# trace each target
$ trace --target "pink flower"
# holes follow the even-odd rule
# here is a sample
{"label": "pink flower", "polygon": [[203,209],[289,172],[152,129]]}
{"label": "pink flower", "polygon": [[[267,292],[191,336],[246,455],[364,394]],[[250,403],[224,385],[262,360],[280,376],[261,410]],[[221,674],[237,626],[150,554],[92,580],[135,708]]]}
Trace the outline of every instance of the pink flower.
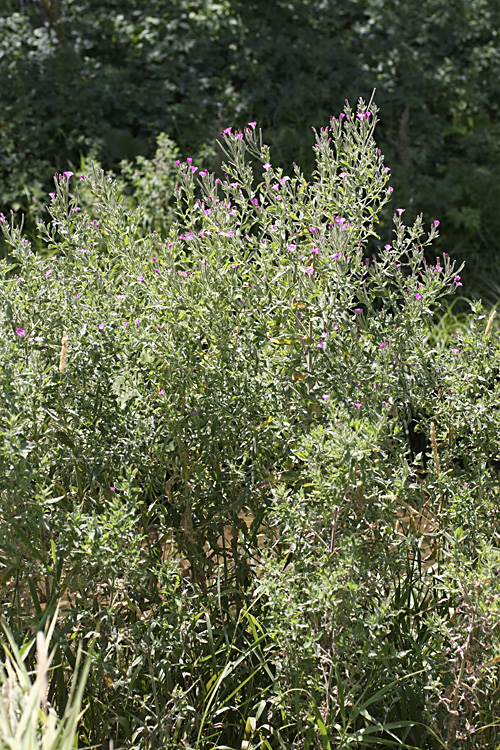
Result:
{"label": "pink flower", "polygon": [[114,486],[110,486],[109,489],[112,493],[113,492],[115,491],[115,487]]}
{"label": "pink flower", "polygon": [[16,330],[16,334],[20,337],[22,338],[23,337],[27,334],[26,333],[25,329],[18,327]]}
{"label": "pink flower", "polygon": [[316,254],[319,253],[319,248],[315,247],[317,246],[312,246],[311,250],[310,248],[310,253]]}
{"label": "pink flower", "polygon": [[142,275],[138,276],[137,279],[138,281],[142,281],[144,280],[144,276]]}
{"label": "pink flower", "polygon": [[221,134],[222,135],[230,135],[232,130],[232,127],[229,127],[225,129],[224,130]]}
{"label": "pink flower", "polygon": [[160,388],[160,392],[159,390],[160,396],[164,396],[165,394],[165,390],[164,388]]}
{"label": "pink flower", "polygon": [[439,220],[435,220],[434,222],[434,226],[437,227],[439,226],[440,222]]}
{"label": "pink flower", "polygon": [[329,396],[328,394],[324,394],[320,397],[326,402],[329,400]]}
{"label": "pink flower", "polygon": [[193,174],[198,170],[198,167],[194,166],[191,166],[190,168]]}
{"label": "pink flower", "polygon": [[452,353],[457,354],[461,351],[460,348],[453,348],[451,349]]}
{"label": "pink flower", "polygon": [[47,270],[45,275],[47,276],[45,277],[48,277],[53,274],[53,270],[52,269],[48,269],[50,270]]}
{"label": "pink flower", "polygon": [[308,267],[305,269],[305,273],[310,276],[313,275],[314,271],[314,268],[312,267]]}
{"label": "pink flower", "polygon": [[383,342],[380,344],[380,348],[382,349],[389,345],[388,344],[387,342]]}
{"label": "pink flower", "polygon": [[98,329],[102,331],[103,329],[104,331],[105,325],[104,323],[100,323],[98,327]]}
{"label": "pink flower", "polygon": [[455,282],[456,287],[462,286],[462,284],[460,280],[462,278],[458,275],[455,275],[454,280],[454,284]]}
{"label": "pink flower", "polygon": [[255,128],[257,123],[256,121],[251,121],[253,122],[249,122],[248,125],[253,128]]}
{"label": "pink flower", "polygon": [[287,248],[289,252],[294,252],[296,249],[296,245],[294,244],[290,244]]}
{"label": "pink flower", "polygon": [[396,211],[399,215],[402,215],[404,213],[405,209],[401,208],[397,208]]}
{"label": "pink flower", "polygon": [[421,300],[422,299],[422,295],[421,293],[417,293],[416,292],[415,297],[417,300]]}
{"label": "pink flower", "polygon": [[388,251],[392,249],[392,246],[390,244],[386,244],[384,247],[385,250]]}
{"label": "pink flower", "polygon": [[358,409],[362,407],[362,404],[358,402],[357,402],[354,404],[357,409],[358,407]]}
{"label": "pink flower", "polygon": [[394,190],[392,186],[388,186],[387,190],[390,195],[393,191]]}
{"label": "pink flower", "polygon": [[265,163],[267,164],[263,164],[263,169],[267,171],[271,168],[272,165],[269,163]]}
{"label": "pink flower", "polygon": [[62,174],[68,179],[75,174],[71,171],[66,171]]}
{"label": "pink flower", "polygon": [[49,197],[54,198],[56,197],[56,194],[54,192],[50,192],[49,194],[48,192]]}

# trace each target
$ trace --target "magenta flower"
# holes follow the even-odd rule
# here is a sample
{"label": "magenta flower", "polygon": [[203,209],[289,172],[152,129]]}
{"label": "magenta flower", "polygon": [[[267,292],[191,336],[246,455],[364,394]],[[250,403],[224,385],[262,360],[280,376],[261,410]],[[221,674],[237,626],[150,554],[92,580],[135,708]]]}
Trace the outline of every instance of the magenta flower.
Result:
{"label": "magenta flower", "polygon": [[142,281],[144,280],[144,276],[142,275],[138,276],[137,279],[138,281]]}
{"label": "magenta flower", "polygon": [[439,226],[440,222],[439,220],[435,220],[434,222],[434,226],[437,227]]}
{"label": "magenta flower", "polygon": [[112,493],[113,492],[115,491],[115,487],[114,486],[110,486],[109,489]]}
{"label": "magenta flower", "polygon": [[326,402],[329,400],[329,396],[328,394],[324,394],[320,397]]}
{"label": "magenta flower", "polygon": [[98,327],[98,329],[102,331],[103,329],[104,331],[105,325],[104,323],[100,323]]}
{"label": "magenta flower", "polygon": [[388,342],[382,342],[380,345],[381,350],[382,349],[387,347],[385,346],[388,346]]}
{"label": "magenta flower", "polygon": [[287,248],[289,252],[294,252],[296,249],[296,245],[294,244],[290,244]]}
{"label": "magenta flower", "polygon": [[194,166],[191,166],[190,168],[193,174],[198,170],[198,167]]}
{"label": "magenta flower", "polygon": [[462,278],[458,275],[455,275],[454,280],[454,284],[455,282],[456,287],[462,286],[462,284],[460,280]]}
{"label": "magenta flower", "polygon": [[319,248],[315,246],[312,246],[311,250],[310,248],[310,253],[315,254],[319,253]]}
{"label": "magenta flower", "polygon": [[160,389],[159,392],[160,395],[164,395],[165,394],[165,390],[164,389]]}
{"label": "magenta flower", "polygon": [[385,250],[388,251],[392,249],[392,246],[390,244],[386,244],[384,247]]}
{"label": "magenta flower", "polygon": [[421,293],[417,293],[416,292],[415,297],[417,300],[421,300],[422,299],[422,295]]}
{"label": "magenta flower", "polygon": [[223,135],[230,135],[232,130],[232,127],[228,127],[220,134]]}
{"label": "magenta flower", "polygon": [[68,179],[75,174],[71,171],[66,171],[62,174]]}
{"label": "magenta flower", "polygon": [[399,215],[402,215],[405,211],[405,209],[401,208],[397,208],[396,211]]}
{"label": "magenta flower", "polygon": [[48,277],[53,274],[53,270],[52,269],[48,269],[50,270],[47,270],[45,275],[47,276],[45,277]]}
{"label": "magenta flower", "polygon": [[269,163],[265,163],[267,164],[263,164],[263,169],[267,171],[271,168],[272,165]]}
{"label": "magenta flower", "polygon": [[26,333],[25,329],[18,327],[16,330],[16,334],[20,337],[22,338],[23,337],[27,334]]}
{"label": "magenta flower", "polygon": [[392,186],[388,186],[387,190],[389,191],[387,192],[391,194],[393,191],[394,190]]}
{"label": "magenta flower", "polygon": [[461,351],[460,348],[453,348],[451,349],[452,353],[457,354]]}
{"label": "magenta flower", "polygon": [[362,404],[358,402],[357,402],[354,404],[357,409],[358,407],[358,409],[362,407]]}
{"label": "magenta flower", "polygon": [[50,192],[48,193],[49,197],[54,198],[56,197],[56,194],[54,192]]}
{"label": "magenta flower", "polygon": [[335,252],[337,253],[332,254],[331,258],[334,259],[336,259],[340,257],[340,252]]}
{"label": "magenta flower", "polygon": [[248,125],[253,128],[255,128],[257,123],[256,121],[251,121],[253,122],[249,122]]}
{"label": "magenta flower", "polygon": [[314,267],[308,267],[305,269],[305,273],[310,276],[313,275],[314,271]]}

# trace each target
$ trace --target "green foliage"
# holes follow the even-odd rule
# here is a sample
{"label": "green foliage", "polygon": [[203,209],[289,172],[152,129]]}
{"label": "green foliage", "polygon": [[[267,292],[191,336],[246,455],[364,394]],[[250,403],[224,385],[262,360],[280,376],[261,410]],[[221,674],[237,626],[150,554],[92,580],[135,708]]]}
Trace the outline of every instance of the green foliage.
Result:
{"label": "green foliage", "polygon": [[26,665],[27,656],[33,644],[26,644],[21,651],[17,646],[13,636],[6,628],[7,643],[2,643],[5,657],[0,666],[0,747],[4,750],[69,750],[75,746],[82,697],[90,664],[88,657],[79,675],[80,652],[75,667],[75,679],[72,685],[65,712],[60,721],[47,700],[49,673],[54,654],[48,654],[48,643],[53,633],[56,617],[48,630],[47,640],[43,632],[38,632],[36,640],[36,650],[37,664],[35,681],[32,680]]}
{"label": "green foliage", "polygon": [[[445,324],[437,342],[433,322],[461,281],[460,272],[446,255],[430,264],[424,256],[439,232],[435,221],[427,233],[421,217],[407,226],[403,208],[394,212],[392,240],[373,252],[380,215],[390,197],[389,172],[373,138],[378,108],[361,100],[315,134],[315,168],[310,182],[297,166],[290,175],[274,163],[255,123],[221,136],[222,179],[188,157],[171,173],[174,144],[162,138],[154,167],[147,159],[125,170],[121,188],[97,166],[79,177],[68,171],[55,177],[49,222],[38,225],[38,249],[3,217],[0,223],[10,250],[0,281],[0,528],[0,583],[2,611],[19,640],[39,629],[60,606],[54,638],[57,659],[48,698],[62,716],[76,660],[74,641],[95,642],[80,734],[81,744],[137,748],[337,748],[369,746],[490,748],[499,743],[496,698],[498,687],[498,342],[477,304],[462,325]],[[175,205],[162,203],[160,186],[174,181]],[[140,196],[125,197],[127,181]]]}

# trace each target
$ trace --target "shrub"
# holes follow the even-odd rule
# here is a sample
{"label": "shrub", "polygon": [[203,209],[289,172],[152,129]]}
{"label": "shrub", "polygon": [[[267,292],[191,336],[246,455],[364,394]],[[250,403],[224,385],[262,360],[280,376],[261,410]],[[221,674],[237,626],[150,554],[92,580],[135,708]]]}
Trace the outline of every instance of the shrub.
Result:
{"label": "shrub", "polygon": [[427,264],[423,255],[437,235],[437,219],[427,233],[421,219],[406,227],[402,207],[394,212],[394,239],[372,254],[380,211],[390,197],[389,172],[373,139],[377,108],[360,100],[315,135],[316,170],[310,183],[297,166],[291,176],[275,166],[253,121],[241,131],[222,133],[223,179],[190,160],[177,164],[176,213],[166,237],[143,233],[152,215],[128,205],[113,180],[96,167],[90,176],[56,175],[49,223],[38,226],[42,252],[35,252],[19,229],[1,221],[13,260],[3,262],[1,335],[0,478],[4,540],[1,551],[3,610],[17,634],[37,626],[60,604],[58,646],[62,665],[50,689],[55,704],[63,706],[74,659],[73,634],[97,638],[81,735],[87,745],[112,741],[130,747],[324,747],[365,746],[373,742],[414,747],[458,746],[491,747],[497,732],[493,699],[497,681],[496,582],[498,516],[496,499],[497,345],[476,304],[467,327],[437,347],[429,334],[443,299],[461,285],[460,272],[447,256]]}

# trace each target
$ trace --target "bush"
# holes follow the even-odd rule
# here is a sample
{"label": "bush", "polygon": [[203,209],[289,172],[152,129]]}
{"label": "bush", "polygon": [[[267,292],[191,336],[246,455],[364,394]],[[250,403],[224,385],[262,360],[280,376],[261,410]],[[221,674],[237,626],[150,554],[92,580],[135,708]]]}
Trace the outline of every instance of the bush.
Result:
{"label": "bush", "polygon": [[2,356],[0,482],[3,534],[1,587],[4,614],[18,635],[38,626],[60,605],[57,639],[61,666],[51,684],[51,701],[63,708],[73,664],[75,634],[96,640],[81,741],[128,747],[362,747],[372,743],[410,747],[491,747],[498,739],[495,703],[499,643],[496,631],[498,541],[496,437],[499,359],[490,318],[487,327],[477,304],[466,327],[436,347],[429,333],[442,303],[461,283],[460,270],[445,256],[428,265],[423,254],[437,236],[438,220],[427,233],[421,219],[406,227],[404,208],[395,209],[393,240],[372,254],[380,211],[390,198],[389,171],[373,139],[377,108],[360,100],[315,135],[316,170],[310,183],[297,166],[291,176],[275,166],[253,121],[241,131],[224,130],[222,180],[189,159],[178,164],[175,217],[166,238],[144,232],[151,215],[128,204],[111,178],[96,168],[90,176],[57,175],[50,207],[51,223],[39,225],[40,254],[5,218],[1,224],[12,252],[1,287]]}

